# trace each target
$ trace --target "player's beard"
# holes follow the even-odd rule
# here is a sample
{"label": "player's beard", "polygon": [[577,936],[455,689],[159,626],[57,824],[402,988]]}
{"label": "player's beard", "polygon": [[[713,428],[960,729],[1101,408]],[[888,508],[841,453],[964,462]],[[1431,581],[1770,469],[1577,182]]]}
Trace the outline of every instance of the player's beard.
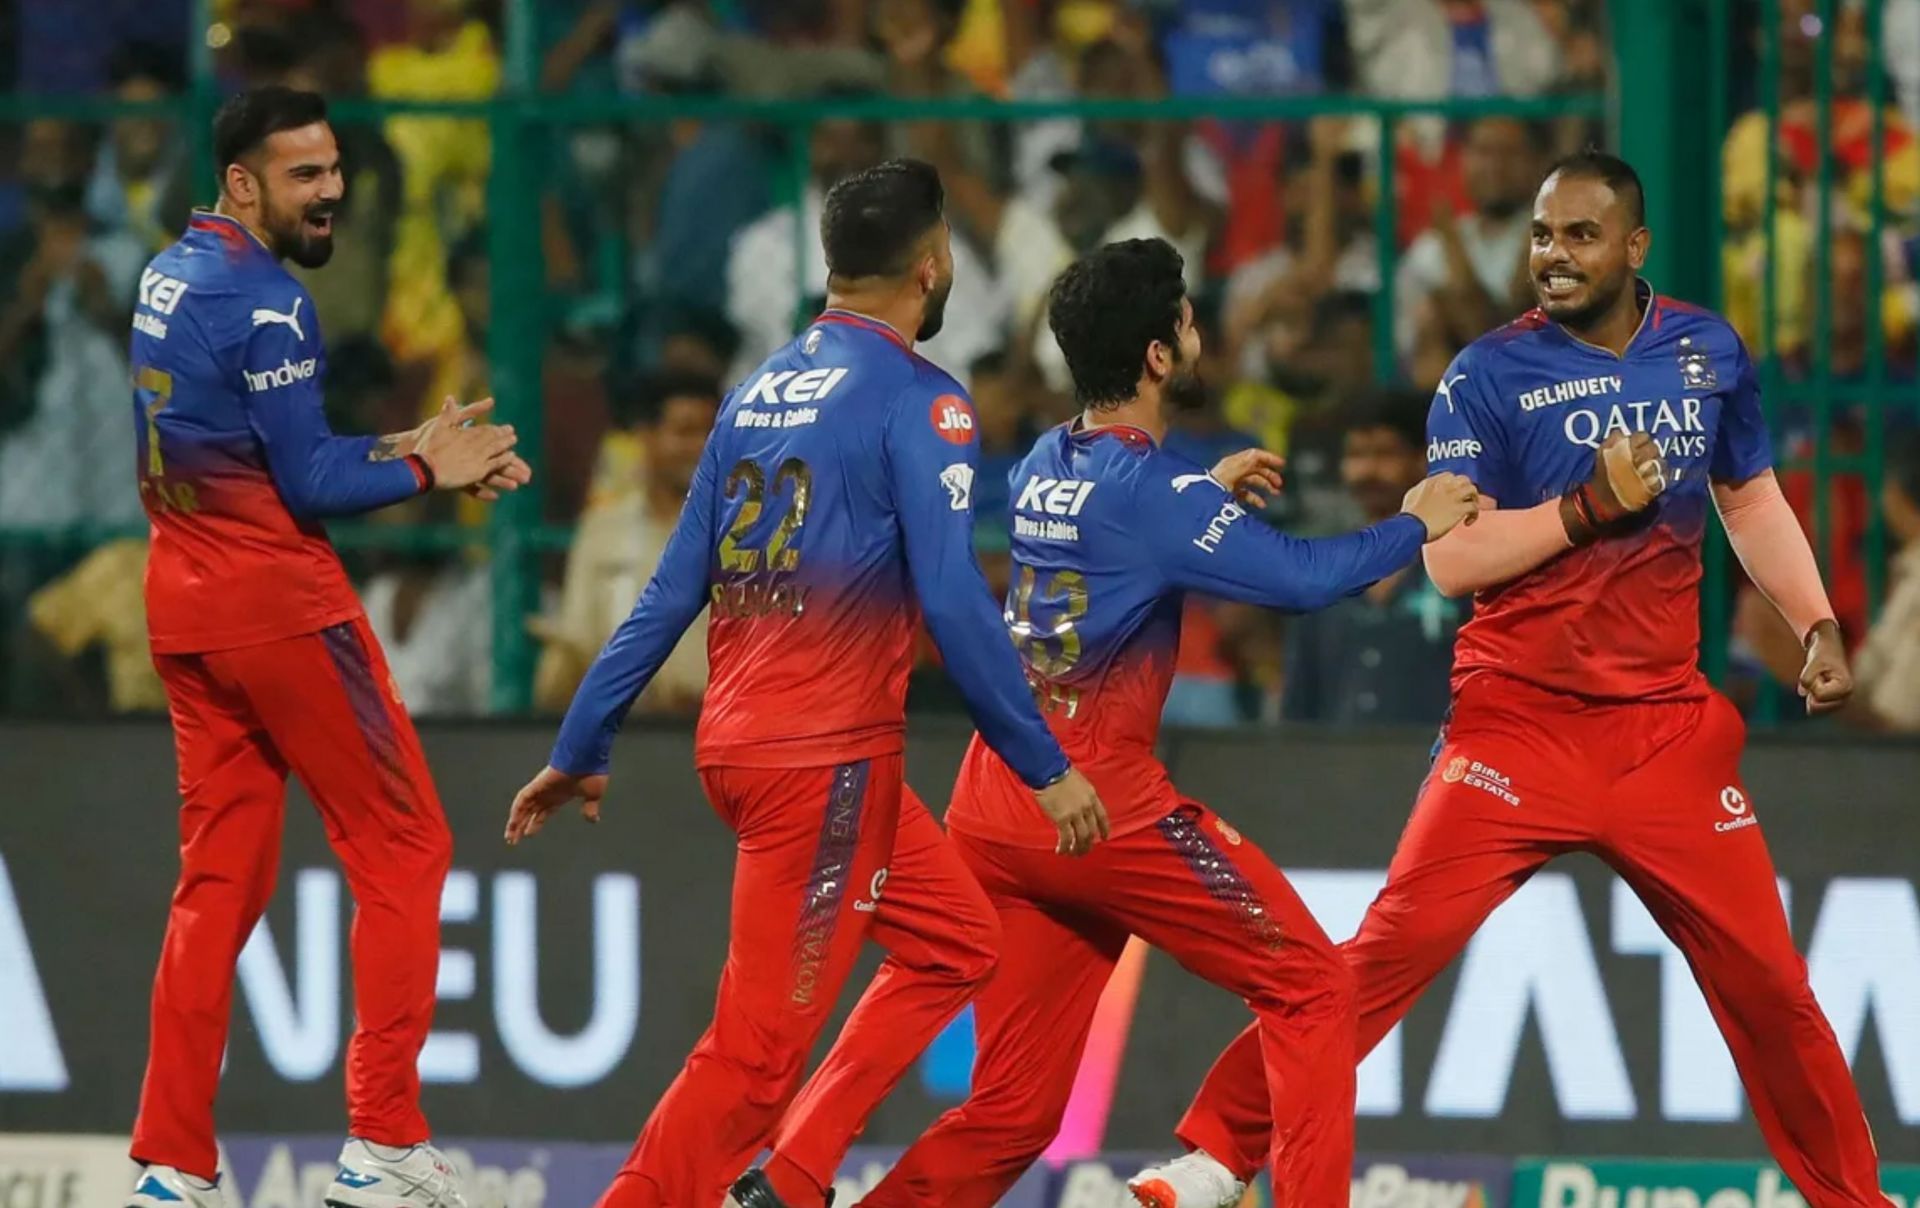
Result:
{"label": "player's beard", "polygon": [[264,214],[264,224],[273,242],[272,250],[278,257],[291,260],[302,267],[311,269],[323,266],[330,260],[333,249],[331,227],[324,233],[314,230],[309,219],[336,214],[337,205],[331,202],[317,202],[295,212],[284,214],[269,202]]}
{"label": "player's beard", "polygon": [[[1536,295],[1542,310],[1549,318],[1562,325],[1577,330],[1587,328],[1611,310],[1627,287],[1628,275],[1624,272],[1613,278],[1601,280],[1583,276],[1587,286],[1584,297],[1557,302],[1550,300],[1541,293]],[[1535,285],[1537,291],[1541,289],[1541,282],[1536,278]]]}
{"label": "player's beard", "polygon": [[1197,363],[1178,358],[1176,350],[1176,361],[1163,389],[1163,397],[1170,408],[1176,412],[1191,413],[1204,410],[1208,402],[1208,392]]}
{"label": "player's beard", "polygon": [[915,336],[917,342],[931,340],[943,329],[945,311],[952,287],[952,277],[949,275],[937,282],[927,297],[922,320]]}

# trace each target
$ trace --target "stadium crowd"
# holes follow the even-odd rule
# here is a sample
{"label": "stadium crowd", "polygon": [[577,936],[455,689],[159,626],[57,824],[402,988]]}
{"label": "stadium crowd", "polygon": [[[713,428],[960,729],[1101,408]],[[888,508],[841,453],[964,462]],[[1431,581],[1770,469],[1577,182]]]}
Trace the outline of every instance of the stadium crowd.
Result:
{"label": "stadium crowd", "polygon": [[[1205,337],[1209,404],[1168,439],[1203,463],[1255,443],[1289,457],[1289,483],[1269,522],[1318,535],[1389,515],[1425,469],[1425,414],[1433,385],[1461,346],[1531,305],[1524,260],[1531,196],[1547,161],[1602,136],[1587,120],[1405,120],[1395,147],[1396,256],[1383,267],[1373,226],[1377,133],[1369,119],[1323,117],[1296,123],[1050,119],[1025,123],[820,121],[804,131],[706,119],[554,124],[540,181],[543,448],[537,450],[543,518],[576,534],[544,574],[536,704],[560,708],[657,561],[722,393],[821,303],[827,271],[812,231],[832,183],[893,153],[931,159],[947,182],[957,278],[946,329],[923,350],[970,384],[984,441],[976,546],[997,589],[1006,586],[1008,470],[1039,431],[1072,413],[1064,366],[1044,323],[1046,285],[1076,255],[1108,239],[1162,235],[1183,252]],[[1408,98],[1595,93],[1609,84],[1605,0],[545,0],[537,6],[539,88],[553,93],[832,99],[877,96],[1047,99],[1332,93]],[[6,709],[129,711],[161,706],[140,616],[141,513],[126,445],[126,326],[143,261],[178,235],[192,192],[187,139],[164,117],[136,113],[97,127],[45,116],[0,128],[0,686]],[[1848,0],[1835,30],[1821,29],[1810,0],[1784,2],[1782,161],[1774,214],[1778,437],[1789,456],[1813,448],[1817,380],[1829,383],[1830,448],[1844,456],[1879,438],[1855,395],[1869,379],[1867,264],[1880,262],[1889,378],[1913,381],[1920,279],[1920,0],[1885,0],[1882,65],[1869,60],[1863,4]],[[443,399],[489,393],[488,131],[473,118],[409,115],[337,123],[349,182],[336,257],[324,271],[304,272],[329,340],[329,410],[341,430],[408,428]],[[1251,608],[1191,600],[1168,718],[1186,724],[1432,724],[1444,712],[1451,640],[1469,602],[1441,597],[1417,567],[1321,615],[1289,622]],[[505,71],[501,4],[459,0],[222,0],[208,37],[223,88],[271,82],[392,100],[481,100],[499,91]],[[1893,424],[1881,499],[1855,469],[1829,476],[1829,585],[1867,686],[1857,715],[1868,726],[1920,731],[1920,449]],[[416,714],[477,714],[489,704],[491,594],[479,531],[470,549],[394,543],[355,555],[369,612]],[[157,101],[185,94],[187,0],[17,0],[0,19],[0,69],[7,91]],[[1757,79],[1740,78],[1724,149],[1725,307],[1751,345],[1764,346],[1766,119]],[[1743,586],[1730,603],[1738,696],[1791,693],[1799,652],[1765,603]],[[1835,39],[1830,342],[1814,356],[1818,219],[1813,56]],[[695,627],[640,704],[661,714],[697,711],[705,681],[702,631]],[[1892,86],[1882,145],[1889,218],[1881,246],[1869,246],[1870,74],[1883,67]],[[1888,597],[1871,627],[1866,518],[1877,507],[1887,516]],[[479,524],[479,514],[436,496],[380,522]],[[929,650],[916,705],[953,703]],[[1812,517],[1816,481],[1802,470],[1781,476],[1802,517]],[[1383,270],[1393,273],[1392,332],[1374,331]],[[1392,346],[1393,376],[1376,375],[1376,337]]]}

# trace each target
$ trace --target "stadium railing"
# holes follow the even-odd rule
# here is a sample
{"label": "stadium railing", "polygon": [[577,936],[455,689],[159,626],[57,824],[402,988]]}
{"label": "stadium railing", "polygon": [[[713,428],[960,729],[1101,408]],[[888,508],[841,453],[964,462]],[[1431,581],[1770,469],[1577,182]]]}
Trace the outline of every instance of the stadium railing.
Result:
{"label": "stadium railing", "polygon": [[[1401,101],[1356,96],[1180,97],[1151,101],[1006,102],[984,99],[845,99],[790,101],[546,93],[539,91],[533,0],[507,0],[501,90],[486,101],[428,102],[342,97],[330,102],[336,122],[372,122],[398,116],[462,117],[485,121],[493,148],[486,202],[492,316],[487,347],[498,419],[518,426],[524,449],[541,450],[541,363],[548,319],[534,300],[544,291],[540,235],[542,137],[549,131],[586,125],[662,123],[684,118],[753,123],[784,132],[792,161],[784,181],[787,204],[797,203],[808,175],[806,128],[828,118],[1021,122],[1050,118],[1296,122],[1323,115],[1377,119],[1373,227],[1382,284],[1372,300],[1374,373],[1384,381],[1396,376],[1393,267],[1398,256],[1394,147],[1399,123],[1417,117],[1609,118],[1623,152],[1642,168],[1656,231],[1663,218],[1700,232],[1700,239],[1659,238],[1650,272],[1665,291],[1718,307],[1724,299],[1719,155],[1734,89],[1734,0],[1616,0],[1612,8],[1615,94]],[[1877,499],[1885,419],[1900,401],[1890,383],[1880,305],[1884,270],[1879,255],[1868,256],[1870,374],[1854,393],[1869,429],[1863,452],[1835,453],[1829,436],[1837,398],[1825,346],[1833,315],[1828,240],[1816,240],[1810,375],[1801,383],[1813,409],[1811,456],[1782,466],[1814,475],[1813,525],[1823,561],[1831,547],[1832,514],[1826,486],[1836,474],[1859,474]],[[543,522],[539,495],[525,491],[494,506],[485,527],[493,597],[493,712],[518,713],[530,707],[535,645],[526,623],[538,604],[541,558],[568,548],[572,528]],[[96,123],[133,115],[169,118],[185,134],[199,204],[210,200],[213,179],[210,119],[219,97],[209,38],[211,0],[197,0],[190,85],[178,100],[139,104],[83,97],[0,96],[0,123],[52,116]],[[1760,84],[1769,128],[1765,230],[1767,264],[1776,256],[1775,185],[1781,175],[1781,0],[1762,0]],[[384,525],[360,522],[330,525],[336,543],[348,550],[455,550],[474,546],[476,530],[456,524]],[[1731,590],[1726,545],[1717,535],[1708,545],[1703,621],[1705,666],[1717,681],[1727,672]],[[1868,0],[1873,134],[1871,247],[1878,247],[1888,220],[1882,140],[1887,80],[1879,55],[1882,0]],[[76,551],[131,531],[81,527],[39,531],[0,528],[0,550]],[[1756,351],[1770,408],[1777,408],[1784,384],[1780,352],[1774,345],[1778,282],[1765,271],[1762,336]],[[1830,145],[1835,95],[1831,37],[1817,54],[1816,108],[1819,145]],[[1876,507],[1867,522],[1865,561],[1872,602],[1882,596],[1887,538]],[[1819,230],[1831,229],[1832,157],[1822,155],[1817,171]],[[1820,15],[1832,29],[1840,0],[1818,0]],[[1698,94],[1682,95],[1674,81],[1691,81]],[[813,238],[796,220],[795,240]]]}

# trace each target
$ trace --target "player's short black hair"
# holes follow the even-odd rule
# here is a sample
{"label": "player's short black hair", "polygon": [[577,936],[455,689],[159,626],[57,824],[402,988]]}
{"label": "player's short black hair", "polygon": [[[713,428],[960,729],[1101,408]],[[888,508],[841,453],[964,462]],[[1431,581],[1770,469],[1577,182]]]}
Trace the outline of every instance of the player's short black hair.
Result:
{"label": "player's short black hair", "polygon": [[1594,147],[1562,157],[1554,163],[1547,178],[1557,175],[1593,179],[1605,184],[1627,205],[1630,221],[1637,228],[1645,225],[1646,220],[1644,187],[1636,170],[1624,159]]}
{"label": "player's short black hair", "polygon": [[1369,430],[1390,430],[1403,439],[1411,449],[1419,450],[1426,441],[1426,420],[1431,400],[1419,391],[1404,387],[1375,387],[1360,393],[1350,406],[1346,430],[1350,432]]}
{"label": "player's short black hair", "polygon": [[326,101],[317,93],[276,85],[269,85],[244,91],[230,98],[220,106],[213,121],[214,149],[217,167],[223,176],[228,167],[258,148],[273,134],[325,121],[327,117]]}
{"label": "player's short black hair", "polygon": [[1085,406],[1100,408],[1120,405],[1134,397],[1149,345],[1157,340],[1176,350],[1185,289],[1183,257],[1165,239],[1153,238],[1111,242],[1073,263],[1056,278],[1048,294],[1049,324],[1071,370],[1076,399]]}
{"label": "player's short black hair", "polygon": [[925,161],[898,157],[855,173],[835,184],[826,197],[821,220],[821,238],[830,275],[842,278],[895,277],[908,271],[921,240],[944,219],[945,193],[937,170]]}

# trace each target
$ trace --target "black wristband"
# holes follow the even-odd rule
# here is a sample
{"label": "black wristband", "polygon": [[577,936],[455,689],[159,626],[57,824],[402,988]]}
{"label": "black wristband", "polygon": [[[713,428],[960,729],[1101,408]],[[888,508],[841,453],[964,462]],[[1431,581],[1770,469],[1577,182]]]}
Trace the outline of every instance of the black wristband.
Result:
{"label": "black wristband", "polygon": [[416,453],[409,454],[406,460],[414,471],[420,483],[420,489],[422,493],[430,491],[435,487],[437,480],[432,468],[425,458]]}

